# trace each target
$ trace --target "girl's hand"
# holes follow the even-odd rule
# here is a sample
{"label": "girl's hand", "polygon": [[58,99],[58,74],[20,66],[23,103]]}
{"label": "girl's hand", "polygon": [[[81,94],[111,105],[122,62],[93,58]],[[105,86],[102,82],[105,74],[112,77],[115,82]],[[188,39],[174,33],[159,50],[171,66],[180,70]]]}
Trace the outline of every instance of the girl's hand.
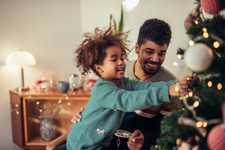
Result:
{"label": "girl's hand", "polygon": [[139,130],[135,130],[129,138],[127,144],[129,149],[132,150],[140,150],[142,147],[144,143],[144,137],[143,133]]}
{"label": "girl's hand", "polygon": [[72,117],[71,122],[75,124],[79,122],[80,122],[81,118],[81,114],[84,110],[84,107],[82,107],[79,112],[75,113],[76,114]]}

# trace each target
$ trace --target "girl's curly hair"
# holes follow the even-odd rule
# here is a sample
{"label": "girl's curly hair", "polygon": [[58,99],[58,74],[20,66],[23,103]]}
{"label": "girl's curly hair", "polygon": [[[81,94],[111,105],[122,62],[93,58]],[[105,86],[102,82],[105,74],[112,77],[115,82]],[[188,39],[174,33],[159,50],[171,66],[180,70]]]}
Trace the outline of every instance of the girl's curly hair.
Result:
{"label": "girl's curly hair", "polygon": [[77,56],[77,65],[81,70],[82,68],[82,73],[85,74],[89,72],[91,70],[99,76],[99,75],[95,68],[95,64],[102,64],[104,59],[106,55],[106,49],[112,46],[116,46],[121,48],[122,52],[126,55],[128,50],[125,38],[127,37],[126,33],[120,32],[116,32],[112,26],[110,26],[110,27],[105,30],[104,30],[97,28],[94,31],[94,33],[85,33],[84,35],[84,39],[83,41],[75,51],[75,52]]}

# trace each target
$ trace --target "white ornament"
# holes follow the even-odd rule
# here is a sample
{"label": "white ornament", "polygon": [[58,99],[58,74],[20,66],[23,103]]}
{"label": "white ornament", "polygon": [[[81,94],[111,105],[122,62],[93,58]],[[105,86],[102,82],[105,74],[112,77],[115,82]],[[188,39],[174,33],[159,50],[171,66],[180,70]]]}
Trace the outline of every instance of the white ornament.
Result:
{"label": "white ornament", "polygon": [[207,46],[204,44],[198,43],[194,45],[188,48],[189,49],[185,52],[184,59],[185,63],[192,71],[197,72],[201,72],[207,69],[208,69],[211,64],[213,60],[213,53],[211,49]]}

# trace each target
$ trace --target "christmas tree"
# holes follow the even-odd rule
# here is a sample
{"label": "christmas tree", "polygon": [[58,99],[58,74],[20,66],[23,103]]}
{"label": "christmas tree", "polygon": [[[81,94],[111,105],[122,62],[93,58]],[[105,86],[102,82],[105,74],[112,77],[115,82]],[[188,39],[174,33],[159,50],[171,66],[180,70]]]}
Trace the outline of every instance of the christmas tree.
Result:
{"label": "christmas tree", "polygon": [[190,91],[188,95],[184,97],[180,97],[180,99],[183,103],[183,109],[164,119],[161,125],[161,135],[158,141],[158,145],[151,149],[173,150],[171,149],[185,150],[196,149],[205,150],[210,149],[221,150],[225,150],[225,123],[223,122],[225,118],[225,107],[221,108],[225,100],[225,25],[225,0],[197,0],[195,9],[188,15],[184,22],[187,33],[190,38],[188,49],[178,49],[177,54],[178,58],[182,60],[188,68],[190,68],[194,75],[198,76],[198,80],[194,82],[190,87]]}

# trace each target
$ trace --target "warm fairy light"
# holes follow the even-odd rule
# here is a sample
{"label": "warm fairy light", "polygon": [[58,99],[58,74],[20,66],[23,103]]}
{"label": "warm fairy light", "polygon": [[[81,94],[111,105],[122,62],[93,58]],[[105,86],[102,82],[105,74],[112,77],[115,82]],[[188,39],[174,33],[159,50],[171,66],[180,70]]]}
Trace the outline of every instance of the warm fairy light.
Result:
{"label": "warm fairy light", "polygon": [[207,87],[212,87],[212,81],[208,81],[207,85],[209,86]]}
{"label": "warm fairy light", "polygon": [[183,60],[183,55],[179,54],[178,53],[177,58],[181,60],[182,58]]}
{"label": "warm fairy light", "polygon": [[193,46],[194,45],[194,41],[192,40],[189,41],[189,46]]}
{"label": "warm fairy light", "polygon": [[36,105],[39,105],[41,103],[38,101],[37,100]]}
{"label": "warm fairy light", "polygon": [[198,121],[196,124],[196,127],[201,128],[203,126],[203,122],[202,121]]}
{"label": "warm fairy light", "polygon": [[69,98],[70,97],[66,96],[65,99],[68,100]]}
{"label": "warm fairy light", "polygon": [[179,84],[176,84],[175,87],[175,92],[179,92]]}
{"label": "warm fairy light", "polygon": [[217,41],[216,40],[213,44],[214,49],[215,48],[219,48],[220,47],[220,43]]}
{"label": "warm fairy light", "polygon": [[199,101],[195,101],[193,104],[193,107],[196,108],[199,106],[200,102]]}
{"label": "warm fairy light", "polygon": [[69,106],[71,106],[71,103],[69,102],[66,104]]}
{"label": "warm fairy light", "polygon": [[203,127],[207,127],[208,124],[205,120],[203,123]]}
{"label": "warm fairy light", "polygon": [[20,106],[17,104],[15,104],[15,107],[18,108]]}
{"label": "warm fairy light", "polygon": [[62,104],[62,100],[58,100],[59,105],[61,102]]}
{"label": "warm fairy light", "polygon": [[178,65],[178,63],[177,62],[173,62],[173,65],[177,67]]}
{"label": "warm fairy light", "polygon": [[19,111],[16,111],[16,115],[19,115]]}
{"label": "warm fairy light", "polygon": [[209,36],[208,32],[203,32],[203,36],[204,38],[208,38]]}
{"label": "warm fairy light", "polygon": [[223,85],[220,83],[217,84],[217,89],[220,90],[223,88]]}
{"label": "warm fairy light", "polygon": [[196,20],[194,21],[197,26],[199,24],[198,20]]}
{"label": "warm fairy light", "polygon": [[177,138],[176,141],[176,145],[181,145],[182,141],[180,138]]}
{"label": "warm fairy light", "polygon": [[191,90],[188,94],[189,97],[192,97],[193,96],[193,92]]}
{"label": "warm fairy light", "polygon": [[207,32],[207,28],[203,27],[205,28],[202,28],[203,33],[204,32]]}
{"label": "warm fairy light", "polygon": [[42,112],[44,111],[41,109],[39,109],[40,114]]}

